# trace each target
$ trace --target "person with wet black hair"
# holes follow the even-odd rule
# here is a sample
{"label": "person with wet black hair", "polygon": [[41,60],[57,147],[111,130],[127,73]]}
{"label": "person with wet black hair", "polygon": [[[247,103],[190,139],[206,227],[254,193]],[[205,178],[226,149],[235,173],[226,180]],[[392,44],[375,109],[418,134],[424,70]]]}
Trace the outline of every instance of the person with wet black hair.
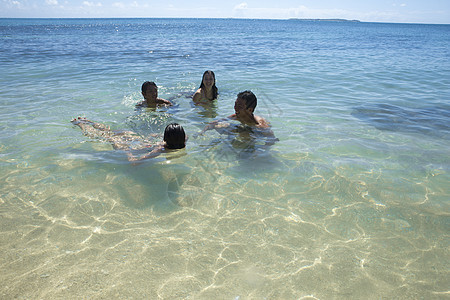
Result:
{"label": "person with wet black hair", "polygon": [[172,103],[168,100],[163,99],[158,97],[158,89],[157,85],[153,82],[149,81],[147,81],[142,84],[141,88],[141,92],[144,98],[144,100],[140,102],[135,106],[140,107],[151,107],[155,108],[157,105],[168,106],[172,105]]}
{"label": "person with wet black hair", "polygon": [[204,72],[200,86],[193,96],[193,101],[195,102],[208,101],[212,101],[218,98],[218,88],[216,87],[216,83],[214,71],[208,70]]}
{"label": "person with wet black hair", "polygon": [[259,128],[268,128],[269,124],[264,118],[254,115],[254,111],[257,105],[257,99],[254,93],[248,90],[240,92],[237,96],[234,107],[235,113],[228,118],[238,120],[242,123],[255,126]]}
{"label": "person with wet black hair", "polygon": [[237,120],[246,125],[253,126],[259,128],[270,128],[270,124],[263,118],[254,114],[254,111],[257,105],[257,99],[254,93],[248,90],[236,94],[237,96],[234,107],[235,113],[220,121],[214,121],[208,124],[199,134],[201,134],[208,130],[220,127],[223,127],[229,123],[221,122],[227,119],[230,120]]}
{"label": "person with wet black hair", "polygon": [[247,108],[252,108],[253,110],[256,108],[257,104],[257,100],[256,95],[252,92],[248,90],[247,90],[237,94],[237,99],[242,99],[245,101],[246,107]]}
{"label": "person with wet black hair", "polygon": [[[102,139],[111,143],[114,149],[127,151],[128,161],[136,161],[145,159],[155,157],[164,152],[172,150],[185,148],[187,139],[183,127],[177,123],[172,123],[166,126],[162,142],[153,142],[148,139],[143,137],[132,131],[111,130],[110,127],[100,123],[93,122],[85,118],[79,117],[72,120],[72,124],[79,126],[82,130],[84,134],[92,138]],[[152,147],[152,151],[139,155],[135,155],[136,152],[141,152]]]}
{"label": "person with wet black hair", "polygon": [[165,128],[163,140],[165,144],[164,145],[166,148],[171,149],[180,149],[185,147],[186,143],[186,135],[184,130],[182,126],[177,123],[172,123],[168,125]]}
{"label": "person with wet black hair", "polygon": [[236,94],[237,96],[234,107],[235,113],[224,119],[214,121],[205,126],[205,128],[195,136],[201,135],[208,130],[215,129],[218,131],[225,132],[231,127],[228,121],[231,120],[235,120],[240,122],[241,126],[258,129],[258,130],[266,139],[266,145],[272,145],[278,140],[271,129],[270,123],[263,118],[254,114],[254,111],[257,105],[257,99],[254,93],[248,90]]}

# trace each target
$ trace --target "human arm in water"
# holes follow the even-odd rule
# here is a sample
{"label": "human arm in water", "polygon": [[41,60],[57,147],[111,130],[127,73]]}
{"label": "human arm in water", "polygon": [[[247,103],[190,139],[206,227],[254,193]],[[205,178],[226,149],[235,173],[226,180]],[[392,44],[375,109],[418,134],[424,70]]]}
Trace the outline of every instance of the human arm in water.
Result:
{"label": "human arm in water", "polygon": [[171,106],[174,104],[170,101],[165,99],[159,98],[158,98],[154,101],[149,101],[144,99],[144,100],[136,104],[136,107],[153,107],[153,108],[157,106]]}
{"label": "human arm in water", "polygon": [[228,118],[224,118],[219,120],[213,121],[207,124],[201,131],[194,135],[194,137],[196,137],[200,135],[203,135],[206,131],[214,129],[225,128],[230,126],[230,124],[231,123],[227,122]]}
{"label": "human arm in water", "polygon": [[157,145],[153,150],[147,153],[141,155],[135,156],[131,151],[127,152],[128,160],[132,162],[142,161],[143,160],[156,157],[162,153],[165,149],[163,145]]}
{"label": "human arm in water", "polygon": [[[253,128],[255,134],[255,138],[259,140],[265,144],[263,145],[268,147],[274,145],[279,139],[275,135],[271,128],[270,124],[264,120],[264,123],[262,123],[262,126],[254,126],[256,127],[251,126],[248,128]],[[232,125],[226,121],[234,120],[238,120],[231,115],[229,118],[215,121],[209,123],[205,126],[203,130],[196,134],[195,137],[198,137],[199,135],[203,135],[206,131],[214,129],[221,133],[221,134],[225,132],[220,130],[221,129],[229,130],[227,129]]]}

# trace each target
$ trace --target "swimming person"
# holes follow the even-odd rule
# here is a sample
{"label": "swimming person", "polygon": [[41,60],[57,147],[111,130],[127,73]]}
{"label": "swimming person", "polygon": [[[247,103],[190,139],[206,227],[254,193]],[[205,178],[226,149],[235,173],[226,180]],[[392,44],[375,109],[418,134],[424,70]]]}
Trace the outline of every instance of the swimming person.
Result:
{"label": "swimming person", "polygon": [[[105,140],[111,143],[114,149],[127,151],[128,161],[137,161],[158,156],[160,154],[169,150],[186,148],[186,135],[182,126],[177,123],[172,123],[166,126],[162,142],[152,142],[132,131],[111,130],[110,127],[100,123],[93,122],[85,118],[79,117],[72,120],[71,123],[80,127],[85,135],[91,138],[97,138]],[[135,156],[134,153],[151,147],[154,148],[149,152],[141,155]]]}
{"label": "swimming person", "polygon": [[204,72],[200,86],[193,96],[193,101],[196,102],[207,101],[211,101],[217,99],[218,95],[218,90],[216,86],[216,84],[215,75],[213,71],[208,70]]}
{"label": "swimming person", "polygon": [[173,104],[168,100],[162,99],[163,98],[158,98],[158,88],[156,84],[153,82],[147,81],[142,84],[141,91],[144,98],[144,100],[135,105],[141,107],[150,107],[154,108],[158,105],[169,106]]}
{"label": "swimming person", "polygon": [[230,123],[226,122],[226,120],[237,120],[243,125],[260,129],[259,131],[267,138],[266,145],[270,145],[274,144],[278,140],[274,135],[271,129],[270,123],[263,118],[254,114],[254,111],[257,105],[257,99],[254,93],[248,90],[238,94],[235,103],[234,107],[235,113],[229,116],[225,119],[214,121],[208,124],[199,134],[200,135],[207,131],[213,129],[221,129],[221,130],[230,126]]}
{"label": "swimming person", "polygon": [[238,94],[234,105],[235,113],[229,116],[230,119],[238,120],[242,123],[259,128],[269,128],[270,126],[268,122],[264,118],[254,115],[254,111],[257,105],[257,99],[253,92],[249,91],[245,91]]}

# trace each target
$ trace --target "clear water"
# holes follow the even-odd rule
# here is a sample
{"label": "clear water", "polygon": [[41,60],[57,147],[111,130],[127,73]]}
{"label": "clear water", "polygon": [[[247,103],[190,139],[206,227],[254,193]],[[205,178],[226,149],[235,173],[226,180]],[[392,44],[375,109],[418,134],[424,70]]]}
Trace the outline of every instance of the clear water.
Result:
{"label": "clear water", "polygon": [[[257,20],[135,19],[0,19],[0,98],[2,109],[0,113],[0,250],[1,298],[54,299],[80,298],[103,299],[121,298],[172,299],[441,299],[449,296],[450,96],[450,26]],[[83,136],[80,129],[68,122],[80,115],[118,129],[132,130],[143,135],[160,132],[170,122],[180,122],[190,137],[186,150],[136,164],[128,163],[124,151],[115,151],[107,142]],[[244,140],[212,130],[195,139],[194,135],[210,121],[232,113],[236,94],[249,88],[259,97],[256,113],[268,119],[279,142],[265,150],[257,140]],[[210,107],[195,106],[187,96],[197,89],[205,69],[215,70],[220,99]],[[167,109],[135,110],[134,104],[141,100],[140,85],[148,79],[158,83],[160,97],[172,99],[176,106]]]}

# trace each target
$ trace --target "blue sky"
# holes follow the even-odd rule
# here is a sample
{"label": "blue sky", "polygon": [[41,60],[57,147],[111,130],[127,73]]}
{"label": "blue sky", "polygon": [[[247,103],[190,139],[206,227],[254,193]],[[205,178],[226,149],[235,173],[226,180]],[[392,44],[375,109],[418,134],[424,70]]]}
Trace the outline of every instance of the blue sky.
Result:
{"label": "blue sky", "polygon": [[450,24],[450,0],[312,0],[224,0],[194,0],[190,1],[176,0],[0,0],[0,17],[56,17],[60,18],[73,17],[89,18],[94,17],[160,17],[227,18],[263,18],[276,19],[299,18],[332,18],[355,19],[370,22],[421,23]]}

